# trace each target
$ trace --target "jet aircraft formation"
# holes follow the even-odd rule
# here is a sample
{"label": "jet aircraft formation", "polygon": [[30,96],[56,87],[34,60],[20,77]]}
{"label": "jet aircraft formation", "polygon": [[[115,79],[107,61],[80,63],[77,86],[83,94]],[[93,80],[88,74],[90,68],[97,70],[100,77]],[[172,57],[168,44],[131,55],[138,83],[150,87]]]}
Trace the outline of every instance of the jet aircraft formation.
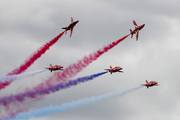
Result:
{"label": "jet aircraft formation", "polygon": [[[133,20],[133,23],[135,27],[135,29],[133,30],[130,29],[131,39],[133,38],[133,34],[136,34],[136,41],[138,41],[139,33],[139,31],[146,25],[144,24],[143,24],[139,26],[137,24],[135,20]],[[72,16],[71,18],[71,22],[67,28],[67,26],[62,28],[63,29],[65,29],[65,34],[67,34],[67,31],[71,30],[70,31],[70,38],[72,35],[73,29],[75,25],[79,22],[79,20],[75,21],[74,22]],[[112,73],[119,72],[123,73],[124,72],[120,70],[124,69],[120,67],[114,67],[114,69],[111,65],[110,68],[111,69],[104,69],[106,70],[112,74]],[[51,63],[49,68],[45,68],[48,69],[52,72],[53,71],[60,70],[64,70],[62,68],[64,67],[62,66],[57,66],[59,65],[52,66]],[[154,81],[148,82],[146,79],[146,84],[142,84],[142,85],[147,87],[148,88],[153,86],[157,86],[158,84],[158,83]]]}
{"label": "jet aircraft formation", "polygon": [[[139,26],[137,24],[134,19],[133,22],[133,23],[135,27],[135,29],[133,30],[130,29],[130,34],[122,38],[124,38],[124,39],[130,35],[131,35],[131,39],[133,36],[133,34],[136,34],[136,41],[138,41],[138,39],[139,31],[146,25],[144,24],[143,24]],[[60,36],[62,36],[65,31],[65,34],[67,34],[67,31],[70,31],[70,36],[71,38],[74,27],[79,21],[80,20],[74,21],[73,20],[72,16],[71,19],[71,24],[70,22],[69,26],[61,28],[65,30],[64,32],[59,35]],[[118,72],[123,73],[122,69],[124,68],[120,67],[117,67],[119,66],[113,67],[111,65],[109,69],[104,69],[107,71],[111,74],[114,73]],[[51,63],[50,66],[51,67],[47,67],[44,69],[48,69],[51,72],[59,70],[63,70],[63,66],[61,65],[54,65],[54,67]],[[158,82],[154,81],[150,81],[149,83],[146,79],[146,84],[141,84],[142,86],[146,86],[148,88],[153,86],[157,86],[158,84]],[[108,72],[103,72],[101,73],[96,74],[98,75],[94,75],[94,77],[96,77],[103,74],[107,73]],[[93,77],[91,76],[92,77],[84,77],[84,79],[88,79],[89,78],[89,79]],[[74,82],[76,81],[72,82],[69,83],[73,84],[71,83],[78,84]],[[64,86],[60,85],[58,85],[63,87],[65,88]],[[43,92],[46,89],[42,89]],[[47,92],[45,91],[45,93],[49,93]],[[18,97],[19,99],[20,94]],[[52,88],[53,90],[55,89],[53,88]],[[15,99],[11,100],[14,101],[14,100]],[[122,41],[121,38],[120,40]],[[77,81],[79,82],[78,79]],[[66,71],[65,69],[64,71]],[[82,80],[84,81],[86,80]],[[47,90],[49,90],[48,88]],[[23,93],[22,95],[24,95]],[[11,96],[10,98],[12,98]],[[69,85],[68,86],[69,88]],[[41,93],[42,95],[42,92]]]}

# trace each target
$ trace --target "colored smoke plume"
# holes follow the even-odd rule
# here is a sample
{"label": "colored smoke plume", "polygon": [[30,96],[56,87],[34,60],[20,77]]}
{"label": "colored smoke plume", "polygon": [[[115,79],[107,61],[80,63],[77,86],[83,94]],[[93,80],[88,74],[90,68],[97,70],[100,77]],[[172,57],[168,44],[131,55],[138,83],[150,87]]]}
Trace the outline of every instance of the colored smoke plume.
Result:
{"label": "colored smoke plume", "polygon": [[38,86],[34,87],[34,89],[40,88],[43,87],[48,87],[48,86],[56,84],[62,81],[67,81],[73,77],[78,73],[81,71],[82,71],[83,68],[87,67],[90,63],[94,61],[101,56],[101,55],[114,47],[119,43],[129,36],[131,34],[129,34],[120,39],[114,42],[93,53],[88,56],[85,56],[80,60],[76,63],[72,64],[65,69],[64,68],[63,72],[57,72],[55,73],[51,76],[44,82],[39,84]]}
{"label": "colored smoke plume", "polygon": [[[57,42],[60,37],[65,33],[63,32],[61,33],[56,37],[47,43],[45,44],[41,47],[34,53],[28,58],[25,60],[25,62],[8,74],[9,75],[19,74],[23,72],[31,66],[37,59],[41,57],[41,55],[43,55],[51,46]],[[12,82],[3,82],[5,83],[0,83],[0,90],[3,89],[11,83]]]}
{"label": "colored smoke plume", "polygon": [[17,114],[13,116],[9,116],[8,118],[12,118],[12,120],[28,119],[34,117],[36,118],[45,116],[51,114],[55,113],[56,112],[67,112],[67,111],[82,107],[87,106],[85,105],[90,105],[103,102],[106,100],[108,100],[114,98],[119,97],[126,94],[139,89],[143,87],[141,86],[139,87],[137,87],[129,89],[123,91],[113,92],[108,94],[96,96],[97,97],[86,98],[75,101],[74,101],[67,103],[61,104],[60,106],[56,105],[55,106],[51,105],[50,107],[47,107],[35,110],[36,111],[32,111],[32,110],[28,112]]}
{"label": "colored smoke plume", "polygon": [[47,69],[42,70],[30,72],[26,72],[24,73],[11,75],[5,76],[1,78],[0,79],[0,83],[11,82],[13,82],[15,80],[20,79],[24,77],[33,76],[33,75],[41,73],[47,71]]}
{"label": "colored smoke plume", "polygon": [[[70,66],[63,70],[63,72],[55,72],[52,76],[48,77],[48,79],[44,82],[39,84],[38,86],[34,87],[32,91],[35,90],[47,88],[50,86],[54,85],[63,81],[64,82],[69,80],[82,70],[83,68],[87,67],[90,63],[94,61],[104,53],[116,46],[116,45],[122,41],[130,35],[131,34],[129,34],[118,40],[113,42],[112,43],[93,53],[88,56],[84,56],[81,60],[77,61],[78,62],[70,65]],[[11,97],[9,96],[6,98],[4,97],[3,99],[5,100],[4,102],[2,101],[1,104],[4,104],[6,106],[9,104],[6,104],[6,100],[7,99]],[[25,92],[31,91],[30,90],[30,88],[27,89],[29,90]],[[18,99],[18,95],[16,95],[16,99]],[[23,93],[22,92],[20,96],[22,96]],[[21,99],[17,100],[20,101],[21,101]],[[14,96],[15,98],[15,95],[11,95]],[[2,100],[2,98],[0,98],[1,100]],[[47,94],[49,94],[48,92]]]}
{"label": "colored smoke plume", "polygon": [[70,88],[68,87],[79,85],[77,84],[81,83],[91,80],[104,74],[108,72],[101,72],[103,73],[99,73],[83,77],[78,78],[74,80],[71,80],[67,82],[62,82],[56,85],[53,85],[46,88],[42,88],[28,91],[26,91],[23,93],[19,93],[15,95],[11,94],[13,95],[2,97],[0,99],[0,105],[3,105],[7,107],[12,103],[16,104],[16,102],[21,102],[21,103],[25,100],[27,99],[25,98],[32,98],[30,99],[36,98],[43,95],[52,93],[56,92],[60,90]]}

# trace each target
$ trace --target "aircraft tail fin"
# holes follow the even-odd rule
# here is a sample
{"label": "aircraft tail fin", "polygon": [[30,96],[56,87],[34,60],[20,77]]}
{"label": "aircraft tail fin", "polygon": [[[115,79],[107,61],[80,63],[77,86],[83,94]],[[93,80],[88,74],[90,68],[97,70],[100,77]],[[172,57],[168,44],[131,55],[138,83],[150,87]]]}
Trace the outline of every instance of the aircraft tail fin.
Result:
{"label": "aircraft tail fin", "polygon": [[147,79],[146,82],[147,83],[148,83]]}
{"label": "aircraft tail fin", "polygon": [[53,67],[51,63],[50,66],[51,67]]}
{"label": "aircraft tail fin", "polygon": [[111,70],[112,68],[112,66],[110,65]]}
{"label": "aircraft tail fin", "polygon": [[133,24],[136,26],[138,26],[136,22],[134,21],[136,20],[133,20]]}
{"label": "aircraft tail fin", "polygon": [[73,18],[71,16],[71,24],[73,22]]}

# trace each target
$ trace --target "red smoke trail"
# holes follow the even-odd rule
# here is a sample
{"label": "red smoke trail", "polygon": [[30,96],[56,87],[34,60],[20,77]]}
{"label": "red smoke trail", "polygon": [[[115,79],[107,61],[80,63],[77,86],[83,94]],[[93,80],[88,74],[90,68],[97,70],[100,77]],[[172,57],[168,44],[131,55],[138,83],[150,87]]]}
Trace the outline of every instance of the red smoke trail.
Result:
{"label": "red smoke trail", "polygon": [[[37,59],[41,57],[41,55],[45,53],[51,46],[57,42],[60,37],[65,33],[63,32],[61,33],[56,37],[47,43],[45,44],[41,47],[27,59],[26,58],[25,62],[8,74],[9,75],[19,74],[23,72],[34,63]],[[3,83],[0,83],[0,90],[4,88],[10,84],[12,82],[7,82]]]}
{"label": "red smoke trail", "polygon": [[62,81],[66,81],[73,77],[84,68],[88,66],[88,65],[99,57],[104,53],[116,46],[116,45],[122,41],[130,35],[129,33],[128,35],[127,35],[120,39],[114,42],[112,42],[112,43],[97,51],[93,53],[88,56],[84,56],[83,59],[80,60],[76,63],[70,65],[70,66],[63,70],[63,72],[56,72],[51,76],[44,82],[39,84],[38,86],[34,87],[34,89],[45,87],[49,87],[48,86],[56,84]]}

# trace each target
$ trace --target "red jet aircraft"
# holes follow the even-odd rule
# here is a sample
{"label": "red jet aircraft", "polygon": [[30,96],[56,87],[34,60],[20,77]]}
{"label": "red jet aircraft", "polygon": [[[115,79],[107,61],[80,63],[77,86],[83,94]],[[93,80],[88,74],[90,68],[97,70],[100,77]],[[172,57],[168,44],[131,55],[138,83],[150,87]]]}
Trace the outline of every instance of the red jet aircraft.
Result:
{"label": "red jet aircraft", "polygon": [[142,84],[142,86],[146,86],[148,88],[154,86],[158,86],[158,82],[153,81],[149,82],[146,80],[146,84]]}
{"label": "red jet aircraft", "polygon": [[104,69],[110,72],[111,74],[117,72],[124,72],[119,70],[122,70],[124,68],[118,67],[114,67],[113,69],[111,65],[110,68],[111,69]]}
{"label": "red jet aircraft", "polygon": [[145,25],[146,24],[143,24],[139,26],[137,24],[134,19],[133,22],[133,23],[135,27],[135,29],[133,30],[130,29],[131,39],[133,36],[133,34],[136,34],[136,42],[138,40],[138,36],[139,32]]}
{"label": "red jet aircraft", "polygon": [[49,68],[45,68],[48,69],[52,72],[53,71],[60,70],[64,70],[62,68],[64,67],[60,65],[51,66],[53,65],[51,63]]}
{"label": "red jet aircraft", "polygon": [[65,34],[67,34],[67,31],[70,30],[71,30],[70,37],[72,36],[73,29],[75,25],[80,21],[78,20],[74,22],[73,23],[73,18],[71,16],[71,24],[67,27],[68,26],[61,28],[64,29],[65,29]]}

